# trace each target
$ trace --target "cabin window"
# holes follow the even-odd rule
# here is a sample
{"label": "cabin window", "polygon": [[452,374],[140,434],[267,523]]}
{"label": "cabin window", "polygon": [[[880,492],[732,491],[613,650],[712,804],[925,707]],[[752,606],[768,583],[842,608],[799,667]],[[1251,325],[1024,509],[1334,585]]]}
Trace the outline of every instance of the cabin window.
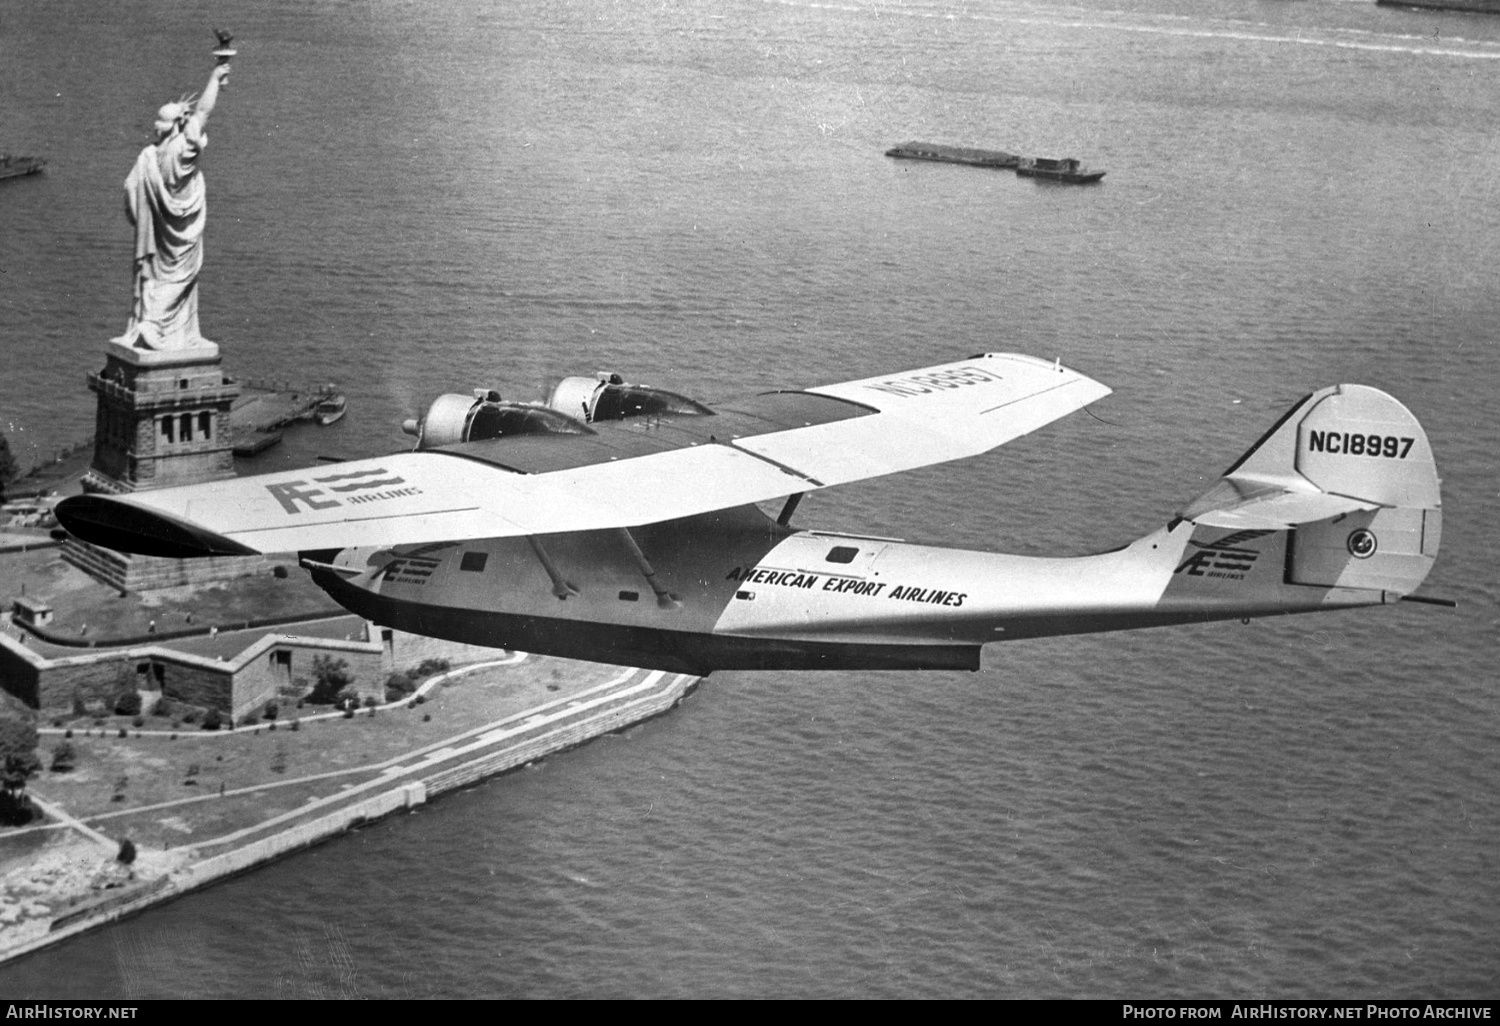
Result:
{"label": "cabin window", "polygon": [[634,602],[639,600],[639,593],[636,591],[621,590],[618,594],[619,599],[623,601],[630,601]]}
{"label": "cabin window", "polygon": [[460,563],[460,569],[464,571],[481,572],[485,569],[488,554],[484,552],[463,552]]}
{"label": "cabin window", "polygon": [[198,422],[199,432],[203,438],[207,440],[211,438],[212,413],[208,412],[200,412],[198,415]]}
{"label": "cabin window", "polygon": [[826,561],[833,563],[846,564],[852,563],[859,553],[858,547],[842,546],[834,546],[826,556]]}
{"label": "cabin window", "polygon": [[175,422],[172,416],[167,416],[161,419],[161,433],[166,443],[173,443],[175,440]]}

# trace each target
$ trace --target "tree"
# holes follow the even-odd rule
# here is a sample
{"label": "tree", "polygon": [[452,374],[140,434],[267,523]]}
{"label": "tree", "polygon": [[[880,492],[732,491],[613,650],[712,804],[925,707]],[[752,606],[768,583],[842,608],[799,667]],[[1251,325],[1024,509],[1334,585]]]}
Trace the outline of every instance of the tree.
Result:
{"label": "tree", "polygon": [[17,826],[26,824],[33,818],[34,812],[31,801],[26,792],[27,779],[41,769],[41,761],[33,752],[22,755],[10,754],[5,757],[3,778],[0,782],[0,825]]}
{"label": "tree", "polygon": [[18,465],[11,451],[8,440],[4,434],[0,432],[0,497],[4,496],[6,487],[15,477],[18,471]]}

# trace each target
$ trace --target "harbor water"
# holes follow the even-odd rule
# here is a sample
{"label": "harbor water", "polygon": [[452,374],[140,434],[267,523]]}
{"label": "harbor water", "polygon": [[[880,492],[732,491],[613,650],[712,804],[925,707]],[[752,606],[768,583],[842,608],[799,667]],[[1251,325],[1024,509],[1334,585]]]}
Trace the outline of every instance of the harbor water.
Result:
{"label": "harbor water", "polygon": [[[533,399],[556,377],[604,370],[712,400],[914,368],[996,350],[1056,358],[1114,387],[1111,398],[990,455],[808,496],[799,524],[1028,554],[1076,554],[1120,545],[1169,519],[1313,387],[1355,381],[1392,391],[1425,423],[1444,478],[1444,548],[1425,592],[1461,603],[993,645],[979,673],[723,673],[672,714],[0,968],[7,997],[1494,997],[1500,980],[1500,706],[1494,687],[1500,554],[1489,532],[1498,499],[1500,268],[1500,18],[1378,6],[1366,0],[911,0],[691,0],[655,5],[588,0],[405,2],[126,0],[87,7],[9,0],[0,19],[0,147],[47,158],[45,174],[0,182],[0,426],[23,465],[93,430],[93,398],[83,383],[129,315],[131,250],[120,188],[161,104],[204,85],[216,26],[232,29],[240,54],[209,128],[202,329],[243,377],[339,382],[350,411],[337,425],[293,431],[260,465],[403,448],[400,426],[440,393],[482,387]],[[885,158],[884,149],[911,139],[1079,160],[1109,173],[1098,186],[1062,187],[996,170]]]}

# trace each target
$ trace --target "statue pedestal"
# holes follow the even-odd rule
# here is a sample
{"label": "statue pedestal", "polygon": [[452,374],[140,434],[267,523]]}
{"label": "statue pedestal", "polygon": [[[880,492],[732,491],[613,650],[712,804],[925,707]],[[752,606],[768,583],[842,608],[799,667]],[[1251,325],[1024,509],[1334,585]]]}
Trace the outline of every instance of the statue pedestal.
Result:
{"label": "statue pedestal", "polygon": [[[177,350],[139,350],[115,340],[105,344],[106,364],[102,371],[87,375],[88,387],[98,395],[93,462],[83,481],[84,491],[116,494],[223,479],[235,476],[230,411],[241,389],[221,372],[219,347],[213,343]],[[122,554],[69,538],[63,548],[64,559],[114,588],[130,591],[197,583],[246,575],[266,565],[263,557],[231,557],[197,560],[176,560]]]}
{"label": "statue pedestal", "polygon": [[113,494],[234,477],[230,410],[241,389],[222,374],[218,345],[209,344],[189,349],[154,351],[134,349],[113,340],[106,345],[106,367],[98,373],[88,375],[88,387],[98,395],[94,461],[84,481],[85,490]]}
{"label": "statue pedestal", "polygon": [[93,545],[69,535],[62,547],[62,558],[98,581],[122,593],[218,582],[270,571],[271,563],[263,556],[208,557],[195,559],[173,559],[123,553]]}

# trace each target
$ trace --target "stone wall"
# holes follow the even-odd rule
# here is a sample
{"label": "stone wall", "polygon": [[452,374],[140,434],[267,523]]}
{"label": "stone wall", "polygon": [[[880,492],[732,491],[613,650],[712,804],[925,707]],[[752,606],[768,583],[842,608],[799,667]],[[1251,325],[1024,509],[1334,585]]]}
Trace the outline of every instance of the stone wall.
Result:
{"label": "stone wall", "polygon": [[0,693],[0,764],[9,755],[19,756],[36,751],[38,740],[35,713],[20,700],[7,694]]}
{"label": "stone wall", "polygon": [[389,672],[386,659],[378,645],[361,641],[347,642],[328,639],[295,639],[282,636],[274,636],[241,654],[236,662],[241,666],[235,677],[233,716],[237,719],[253,712],[258,713],[265,704],[302,678],[310,687],[315,681],[313,662],[319,655],[344,660],[353,678],[353,686],[362,697],[373,696],[384,702],[384,684]]}
{"label": "stone wall", "polygon": [[233,579],[265,571],[270,564],[265,556],[208,557],[191,559],[173,559],[124,554],[90,544],[69,535],[63,545],[62,559],[107,586],[121,592],[134,592]]}
{"label": "stone wall", "polygon": [[507,653],[505,649],[456,643],[387,628],[371,628],[378,631],[389,663],[387,672],[410,669],[429,659],[445,659],[455,666],[477,662],[486,662],[504,658]]}
{"label": "stone wall", "polygon": [[384,700],[384,685],[392,664],[379,641],[295,637],[268,631],[229,661],[179,652],[163,644],[111,650],[91,650],[76,656],[48,660],[6,632],[0,631],[0,688],[46,716],[71,715],[76,701],[110,708],[122,689],[159,690],[165,698],[240,718],[257,711],[300,677],[313,682],[312,661],[321,654],[346,661],[360,695]]}
{"label": "stone wall", "polygon": [[0,631],[0,690],[18,699],[31,708],[38,708],[39,668],[20,642],[4,631]]}

